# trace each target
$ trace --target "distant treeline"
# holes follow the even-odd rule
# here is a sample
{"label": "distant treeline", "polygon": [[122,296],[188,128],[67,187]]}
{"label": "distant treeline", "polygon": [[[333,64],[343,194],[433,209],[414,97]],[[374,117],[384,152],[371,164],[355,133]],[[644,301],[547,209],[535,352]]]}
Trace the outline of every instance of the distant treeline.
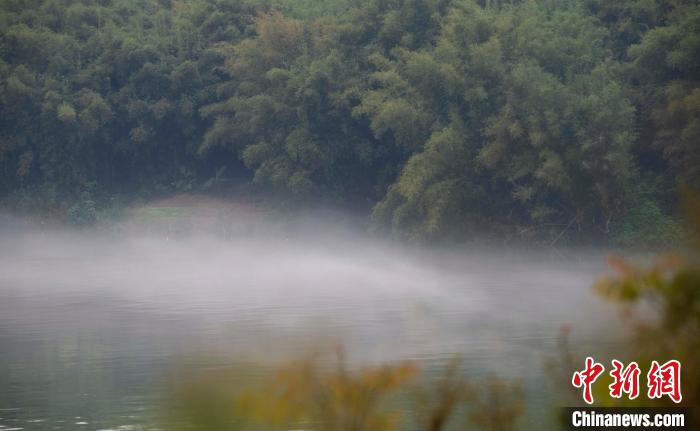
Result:
{"label": "distant treeline", "polygon": [[374,226],[411,239],[463,238],[483,234],[557,241],[561,236],[634,242],[668,240],[677,230],[673,215],[674,197],[680,186],[700,187],[700,7],[696,1],[610,0],[328,0],[324,1],[256,0],[3,0],[0,4],[0,195],[7,206],[62,211],[87,196],[146,196],[193,190],[214,190],[227,183],[244,184],[296,204],[320,200],[365,208]]}

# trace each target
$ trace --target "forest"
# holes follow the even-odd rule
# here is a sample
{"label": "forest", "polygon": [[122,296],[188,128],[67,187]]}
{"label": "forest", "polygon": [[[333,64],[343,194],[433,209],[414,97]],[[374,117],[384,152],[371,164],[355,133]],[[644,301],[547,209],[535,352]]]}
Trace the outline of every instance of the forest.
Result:
{"label": "forest", "polygon": [[259,194],[289,210],[318,202],[359,211],[373,231],[417,241],[488,237],[551,243],[560,240],[625,244],[670,243],[684,236],[676,215],[678,190],[700,189],[700,3],[681,0],[305,0],[3,0],[0,4],[0,201],[3,208],[90,225],[109,207],[180,192],[230,195],[234,189]]}

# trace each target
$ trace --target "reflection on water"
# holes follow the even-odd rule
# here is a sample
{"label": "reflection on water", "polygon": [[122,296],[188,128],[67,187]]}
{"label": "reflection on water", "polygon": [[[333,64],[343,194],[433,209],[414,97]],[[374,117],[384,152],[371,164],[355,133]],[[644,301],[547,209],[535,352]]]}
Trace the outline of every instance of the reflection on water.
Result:
{"label": "reflection on water", "polygon": [[[591,346],[613,336],[608,328],[615,325],[615,314],[590,293],[590,284],[603,268],[603,253],[577,251],[562,255],[512,251],[408,250],[357,237],[319,236],[313,240],[300,235],[278,240],[268,236],[219,239],[209,236],[188,236],[175,239],[155,236],[32,231],[0,233],[0,430],[89,429],[156,429],[159,403],[172,369],[184,366],[192,369],[223,366],[226,361],[274,362],[282,358],[302,354],[318,344],[343,343],[351,363],[377,363],[393,360],[413,359],[428,369],[460,353],[465,373],[491,373],[522,379],[530,406],[550,405],[552,394],[542,364],[552,355],[561,324],[571,322],[574,328],[573,340],[577,346]],[[525,417],[534,427],[541,417]]]}

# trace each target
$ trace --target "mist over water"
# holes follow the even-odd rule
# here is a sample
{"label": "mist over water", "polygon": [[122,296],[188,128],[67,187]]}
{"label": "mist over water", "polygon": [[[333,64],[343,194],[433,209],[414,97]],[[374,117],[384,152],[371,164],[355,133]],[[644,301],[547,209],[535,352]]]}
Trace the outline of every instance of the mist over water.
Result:
{"label": "mist over water", "polygon": [[166,389],[165,381],[175,367],[206,368],[239,361],[272,362],[306,353],[317,346],[343,345],[351,363],[360,364],[410,359],[429,368],[459,354],[464,358],[465,372],[522,379],[533,404],[551,397],[543,363],[554,355],[560,325],[570,323],[574,329],[573,340],[579,347],[613,340],[617,317],[611,309],[591,294],[591,284],[604,269],[604,251],[585,250],[535,251],[529,250],[427,249],[380,241],[347,229],[332,230],[332,223],[313,220],[291,233],[261,228],[246,233],[190,232],[176,234],[125,229],[99,232],[50,229],[13,225],[0,231],[0,425],[6,428],[43,429],[90,429],[156,426],[157,404]]}

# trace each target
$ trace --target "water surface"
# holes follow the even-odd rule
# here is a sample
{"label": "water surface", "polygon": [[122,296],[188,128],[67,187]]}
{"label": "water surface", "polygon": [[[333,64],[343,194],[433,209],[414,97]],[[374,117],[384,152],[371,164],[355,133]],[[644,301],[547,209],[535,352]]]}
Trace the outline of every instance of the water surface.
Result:
{"label": "water surface", "polygon": [[[572,324],[575,346],[591,354],[611,339],[619,323],[611,308],[591,294],[591,283],[604,268],[604,252],[588,250],[441,250],[402,247],[355,235],[229,235],[195,234],[171,235],[117,232],[90,233],[14,227],[0,232],[0,430],[42,430],[157,429],[159,406],[175,367],[203,368],[221,366],[223,361],[273,361],[306,353],[316,345],[343,344],[352,364],[411,359],[436,370],[457,353],[464,357],[464,372],[475,375],[490,373],[521,380],[526,388],[530,410],[544,410],[557,401],[544,365],[555,355],[561,324]],[[523,419],[523,429],[545,426],[541,416],[529,414]]]}

